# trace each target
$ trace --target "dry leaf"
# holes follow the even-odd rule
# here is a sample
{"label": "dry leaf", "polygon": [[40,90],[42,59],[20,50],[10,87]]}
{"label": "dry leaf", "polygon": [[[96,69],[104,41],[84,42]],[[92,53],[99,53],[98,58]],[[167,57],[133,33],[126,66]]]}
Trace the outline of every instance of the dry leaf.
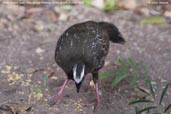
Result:
{"label": "dry leaf", "polygon": [[135,93],[138,98],[143,99],[150,95],[150,91],[146,88],[142,86],[137,86],[135,89]]}
{"label": "dry leaf", "polygon": [[2,104],[0,107],[1,110],[8,111],[12,113],[13,114],[27,114],[27,112],[31,110],[32,107],[28,105],[20,103],[4,103],[6,104]]}
{"label": "dry leaf", "polygon": [[6,26],[6,24],[5,23],[1,23],[0,21],[0,29],[7,27]]}
{"label": "dry leaf", "polygon": [[62,21],[67,21],[69,16],[67,14],[61,13],[59,17],[59,20]]}

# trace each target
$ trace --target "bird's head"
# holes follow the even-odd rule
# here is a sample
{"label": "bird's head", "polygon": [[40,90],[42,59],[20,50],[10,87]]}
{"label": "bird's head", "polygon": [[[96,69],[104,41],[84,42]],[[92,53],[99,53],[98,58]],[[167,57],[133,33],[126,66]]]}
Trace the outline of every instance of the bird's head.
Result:
{"label": "bird's head", "polygon": [[73,78],[75,82],[77,90],[78,94],[80,89],[80,88],[83,81],[85,77],[85,65],[83,64],[75,64],[73,68]]}

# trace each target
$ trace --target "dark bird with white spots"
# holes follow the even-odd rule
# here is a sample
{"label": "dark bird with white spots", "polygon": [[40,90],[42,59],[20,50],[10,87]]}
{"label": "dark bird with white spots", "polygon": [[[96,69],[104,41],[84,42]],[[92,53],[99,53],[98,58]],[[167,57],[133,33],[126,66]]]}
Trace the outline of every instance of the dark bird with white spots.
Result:
{"label": "dark bird with white spots", "polygon": [[67,84],[69,80],[73,80],[75,83],[78,94],[82,84],[82,83],[88,73],[91,73],[95,84],[96,96],[96,102],[94,108],[94,112],[100,101],[99,97],[98,80],[98,73],[100,69],[104,66],[105,58],[107,56],[109,49],[109,41],[116,43],[124,44],[126,42],[125,41],[121,34],[116,26],[110,23],[104,22],[100,22],[88,21],[86,22],[80,23],[73,25],[66,30],[60,37],[57,43],[56,49],[55,52],[55,60],[58,65],[63,69],[67,76],[67,77],[62,86],[60,90],[50,101],[51,105],[55,104],[62,94],[64,89]]}

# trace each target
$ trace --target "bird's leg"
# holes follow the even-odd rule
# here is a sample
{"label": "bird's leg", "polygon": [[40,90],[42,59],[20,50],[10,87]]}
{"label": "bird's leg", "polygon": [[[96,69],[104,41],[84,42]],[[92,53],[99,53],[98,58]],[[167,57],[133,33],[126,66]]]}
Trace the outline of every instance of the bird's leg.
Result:
{"label": "bird's leg", "polygon": [[55,105],[58,99],[60,99],[60,98],[62,95],[65,87],[69,81],[69,79],[66,79],[63,84],[60,90],[57,94],[57,95],[54,96],[50,99],[49,104],[50,106]]}
{"label": "bird's leg", "polygon": [[95,113],[97,106],[98,106],[100,101],[99,94],[98,80],[98,72],[94,72],[96,73],[93,73],[93,80],[95,84],[96,96],[96,102],[94,106],[94,110],[93,110]]}

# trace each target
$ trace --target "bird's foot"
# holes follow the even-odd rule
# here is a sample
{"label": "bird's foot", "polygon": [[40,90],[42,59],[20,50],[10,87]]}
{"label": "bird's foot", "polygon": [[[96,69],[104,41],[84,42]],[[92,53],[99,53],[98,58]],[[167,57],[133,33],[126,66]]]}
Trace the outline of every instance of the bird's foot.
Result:
{"label": "bird's foot", "polygon": [[48,103],[51,107],[52,106],[56,104],[58,99],[56,96],[51,96],[53,97],[49,98]]}
{"label": "bird's foot", "polygon": [[59,100],[63,93],[64,89],[67,84],[69,80],[67,79],[66,79],[63,84],[60,90],[57,94],[58,95],[53,96],[49,99],[48,104],[51,106],[55,105],[58,100]]}
{"label": "bird's foot", "polygon": [[99,99],[96,99],[96,104],[95,102],[93,112],[95,113],[99,104]]}

